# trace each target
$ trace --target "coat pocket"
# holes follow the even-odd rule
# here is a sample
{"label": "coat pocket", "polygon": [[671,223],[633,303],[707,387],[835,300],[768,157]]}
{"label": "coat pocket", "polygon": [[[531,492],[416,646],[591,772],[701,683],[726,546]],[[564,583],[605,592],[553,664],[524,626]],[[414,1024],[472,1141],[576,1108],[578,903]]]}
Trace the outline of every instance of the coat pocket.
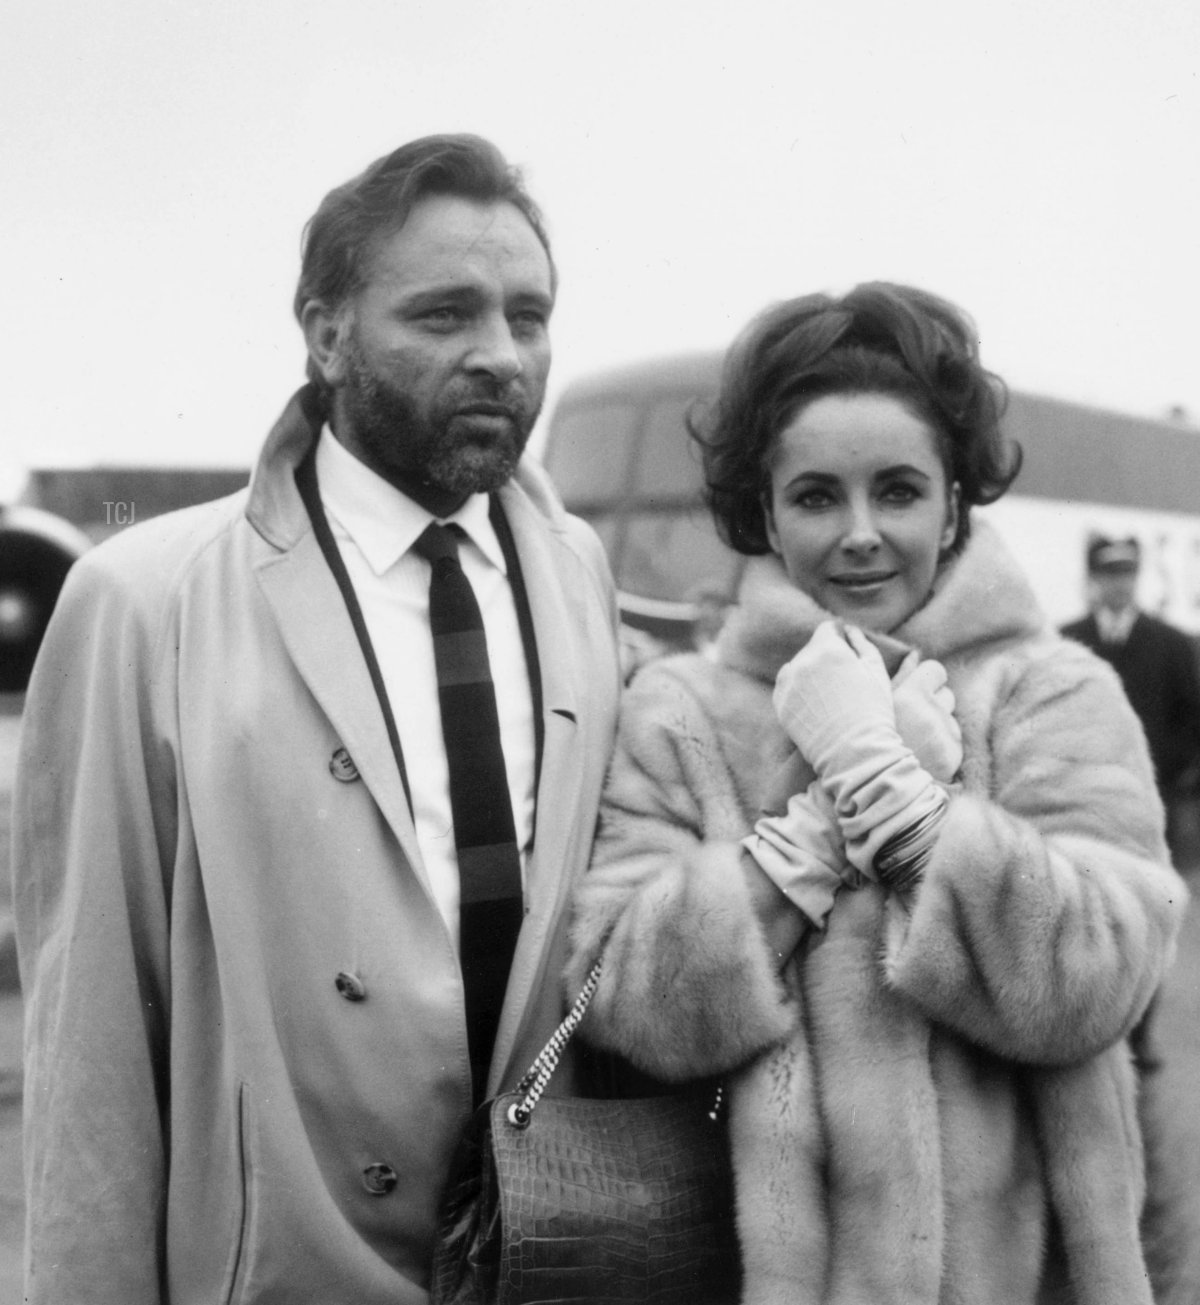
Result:
{"label": "coat pocket", "polygon": [[244,1083],[239,1083],[236,1110],[237,1183],[234,1192],[235,1209],[229,1213],[234,1234],[220,1298],[224,1305],[234,1305],[242,1299],[252,1210],[250,1170],[251,1142],[251,1109],[248,1086]]}

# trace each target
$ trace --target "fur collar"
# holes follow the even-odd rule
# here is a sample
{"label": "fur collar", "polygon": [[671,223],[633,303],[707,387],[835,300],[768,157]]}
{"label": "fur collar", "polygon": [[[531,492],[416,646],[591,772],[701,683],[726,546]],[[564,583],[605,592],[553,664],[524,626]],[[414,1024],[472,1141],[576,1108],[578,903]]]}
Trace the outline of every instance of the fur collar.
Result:
{"label": "fur collar", "polygon": [[[1026,580],[997,533],[988,523],[975,521],[966,550],[941,566],[930,600],[890,636],[874,636],[892,670],[905,652],[913,648],[940,660],[1008,640],[1052,637],[1053,631]],[[771,555],[753,558],[745,570],[736,607],[725,624],[717,646],[721,662],[765,681],[773,681],[781,666],[801,648],[819,624],[831,615],[790,582],[778,557]]]}

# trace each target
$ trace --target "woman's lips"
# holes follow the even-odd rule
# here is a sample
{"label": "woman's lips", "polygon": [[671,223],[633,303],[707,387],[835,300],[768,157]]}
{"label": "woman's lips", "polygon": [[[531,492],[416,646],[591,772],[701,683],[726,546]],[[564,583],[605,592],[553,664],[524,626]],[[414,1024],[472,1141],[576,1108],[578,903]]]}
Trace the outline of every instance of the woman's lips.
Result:
{"label": "woman's lips", "polygon": [[831,577],[831,583],[850,590],[859,590],[875,588],[893,578],[897,574],[894,572],[886,573],[870,573],[858,575],[847,575]]}
{"label": "woman's lips", "polygon": [[831,578],[830,583],[842,597],[842,601],[855,605],[870,605],[883,600],[888,585],[898,573],[889,572],[848,576],[844,575]]}

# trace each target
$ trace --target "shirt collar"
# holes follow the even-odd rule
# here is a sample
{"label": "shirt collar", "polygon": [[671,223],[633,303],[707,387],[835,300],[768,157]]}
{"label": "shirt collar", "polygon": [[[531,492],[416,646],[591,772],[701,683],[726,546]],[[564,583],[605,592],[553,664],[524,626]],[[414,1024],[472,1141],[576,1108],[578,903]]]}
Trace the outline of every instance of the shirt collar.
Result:
{"label": "shirt collar", "polygon": [[383,575],[409,550],[429,523],[435,520],[458,524],[489,562],[506,575],[505,558],[489,516],[489,500],[487,494],[472,494],[456,512],[445,518],[437,518],[360,461],[335,438],[327,426],[322,430],[317,449],[317,477],[323,504],[359,548],[375,575]]}
{"label": "shirt collar", "polygon": [[1137,617],[1137,606],[1130,606],[1116,613],[1102,606],[1096,609],[1095,615],[1098,630],[1103,641],[1113,643],[1123,642],[1128,638]]}

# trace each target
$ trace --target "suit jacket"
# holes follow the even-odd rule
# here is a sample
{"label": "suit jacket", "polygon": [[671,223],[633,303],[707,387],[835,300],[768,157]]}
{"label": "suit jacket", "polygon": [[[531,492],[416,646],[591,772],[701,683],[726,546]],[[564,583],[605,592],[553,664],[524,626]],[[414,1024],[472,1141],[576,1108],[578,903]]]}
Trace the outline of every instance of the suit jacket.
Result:
{"label": "suit jacket", "polygon": [[[14,874],[21,980],[27,999],[27,1301],[398,1304],[424,1301],[437,1200],[471,1103],[463,995],[456,953],[431,894],[395,759],[354,631],[295,486],[293,470],[317,434],[295,399],[270,436],[248,492],[145,523],[90,551],[70,573],[30,686],[14,808]],[[613,587],[599,542],[586,526],[565,514],[538,467],[526,464],[500,493],[528,590],[542,673],[545,730],[534,845],[527,869],[527,914],[513,963],[488,1089],[513,1085],[562,1017],[563,906],[588,857],[619,692]],[[342,748],[354,764],[330,764]]]}
{"label": "suit jacket", "polygon": [[1126,693],[1145,730],[1161,791],[1168,793],[1186,768],[1200,756],[1200,681],[1195,650],[1185,633],[1149,614],[1139,613],[1124,644],[1104,643],[1093,615],[1063,627],[1062,633],[1086,645],[1112,665],[1120,677]]}

